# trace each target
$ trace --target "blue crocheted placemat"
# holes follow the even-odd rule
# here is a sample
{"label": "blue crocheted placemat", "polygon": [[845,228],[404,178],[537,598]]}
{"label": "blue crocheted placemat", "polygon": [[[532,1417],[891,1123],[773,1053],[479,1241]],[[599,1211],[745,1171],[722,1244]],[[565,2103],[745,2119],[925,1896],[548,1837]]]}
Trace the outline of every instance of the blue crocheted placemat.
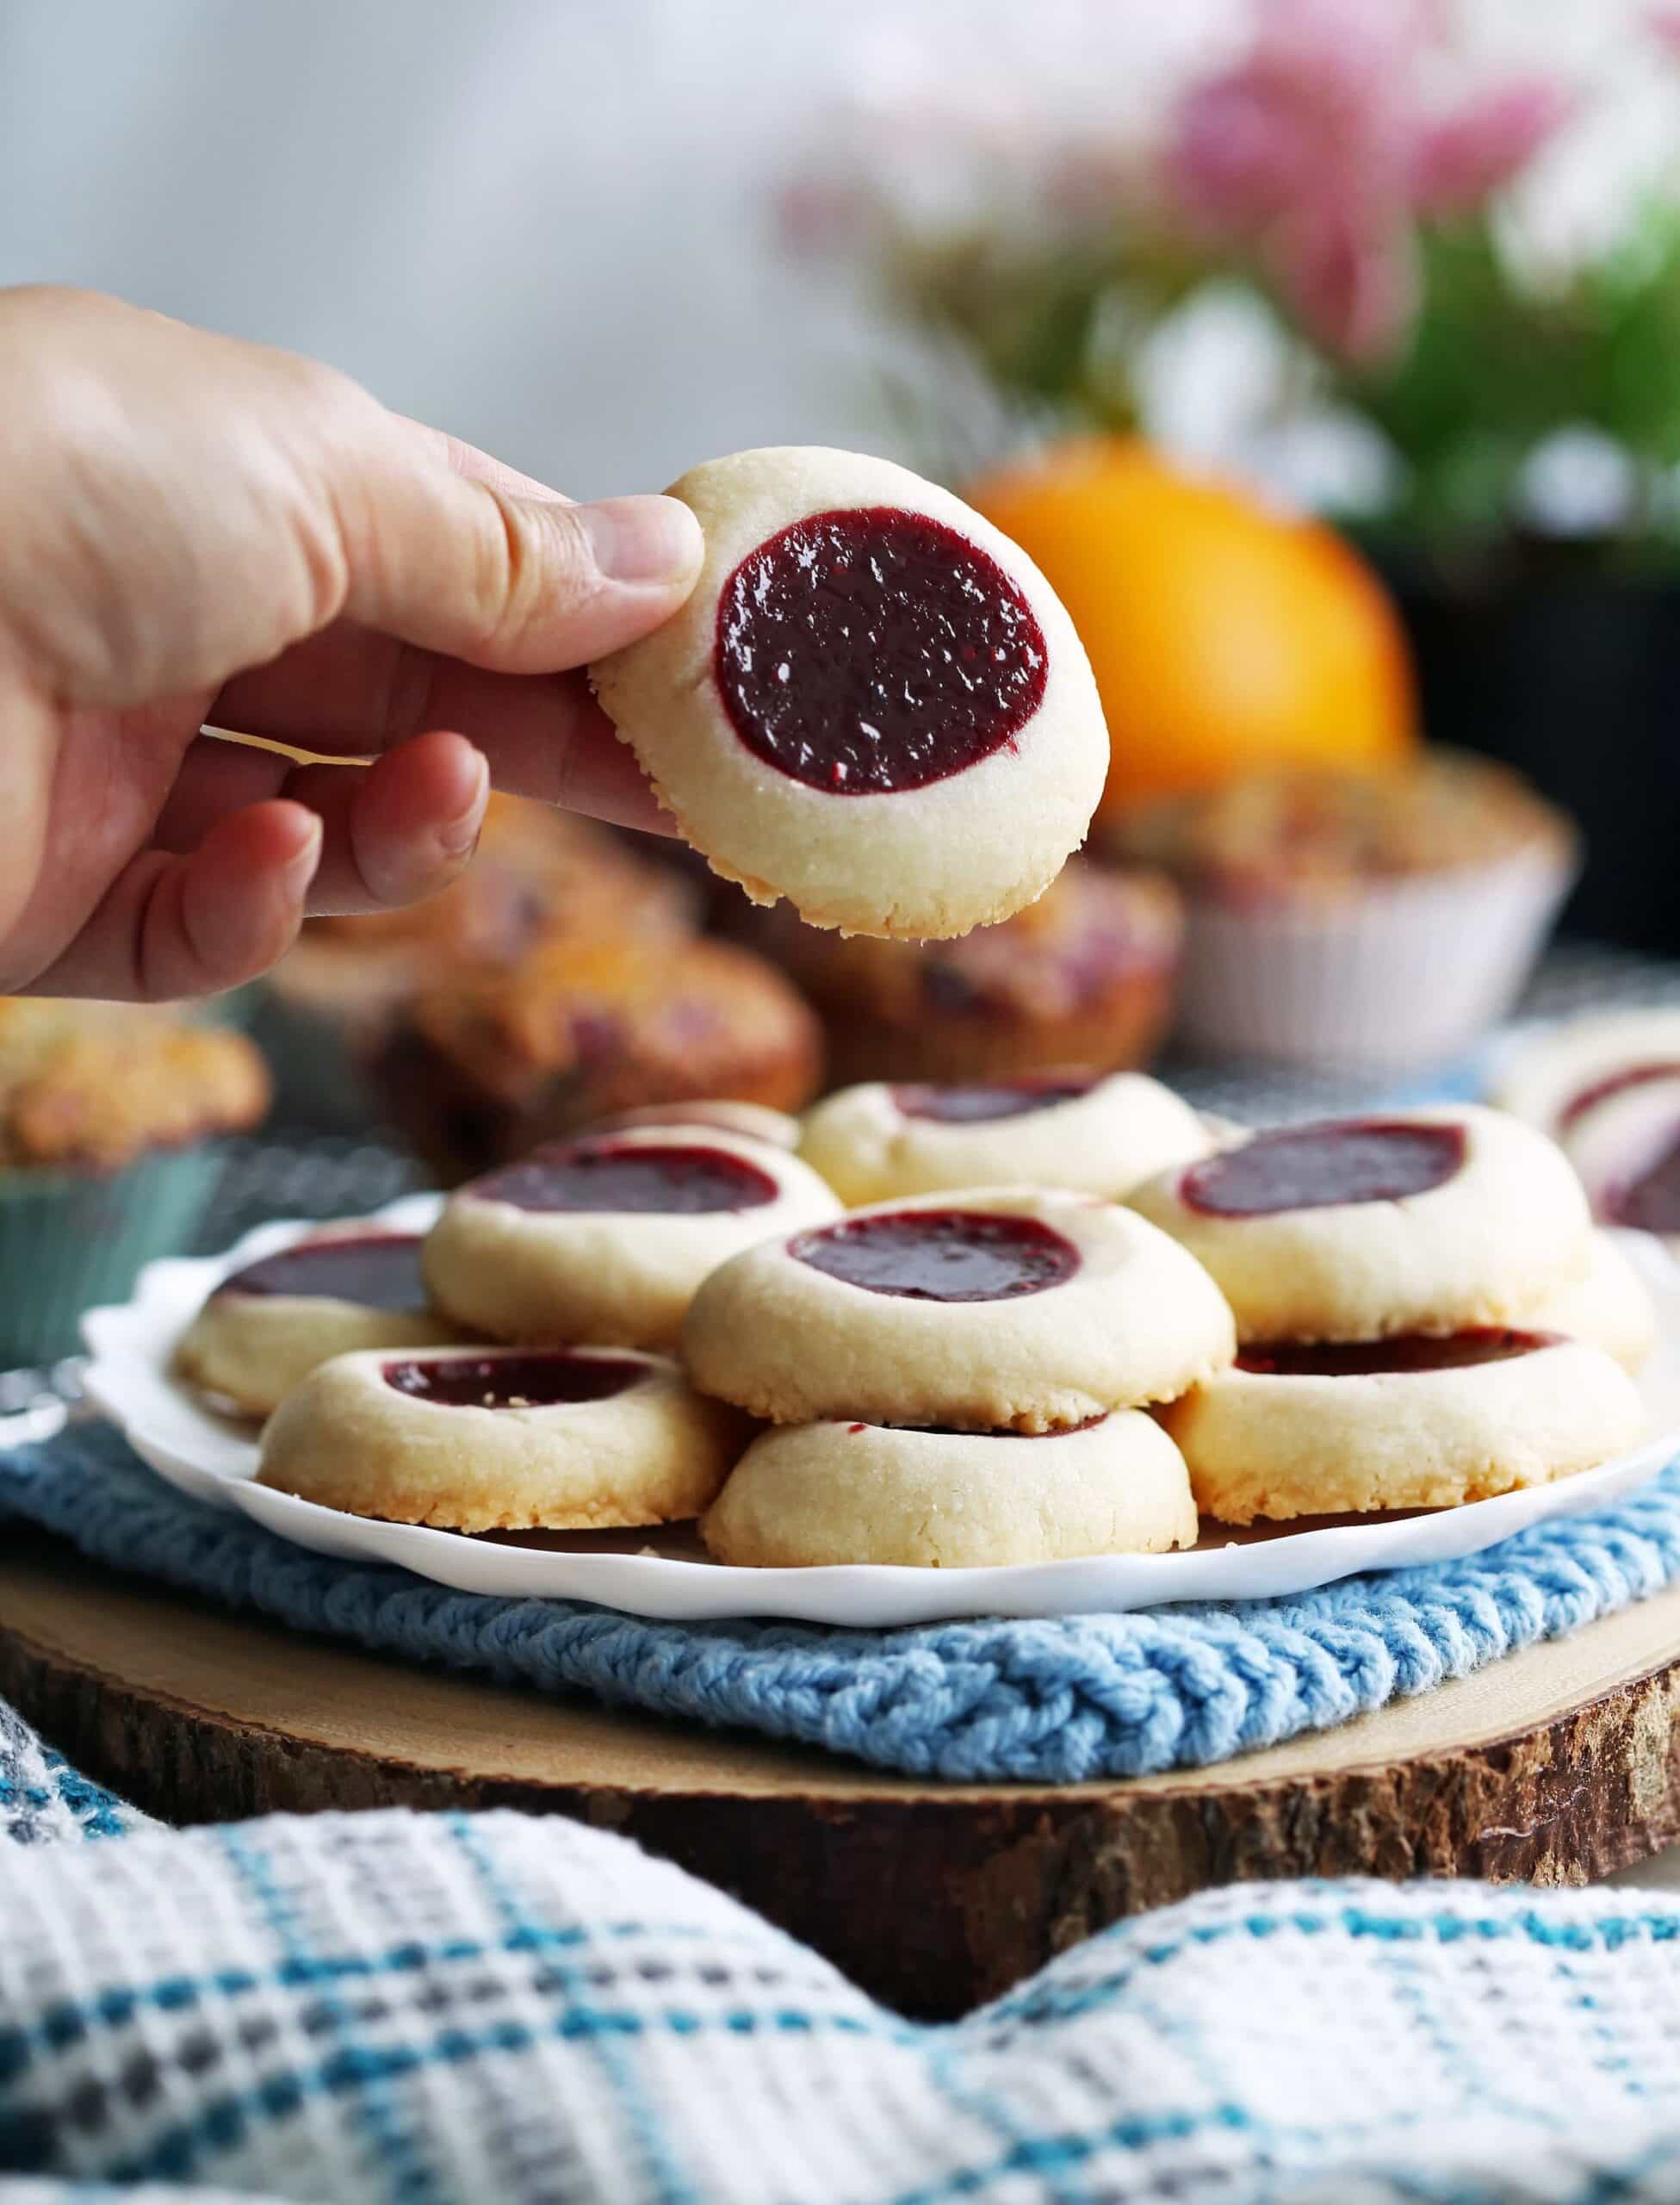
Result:
{"label": "blue crocheted placemat", "polygon": [[1352,1580],[1299,1598],[1036,1621],[992,1619],[877,1631],[756,1622],[691,1624],[641,1620],[581,1604],[456,1593],[394,1568],[313,1556],[244,1519],[189,1500],[152,1475],[110,1428],[88,1425],[0,1458],[0,1522],[9,1512],[64,1536],[89,1556],[313,1632],[545,1692],[567,1693],[820,1747],[901,1773],[965,1780],[1070,1781],[1203,1765],[1343,1721],[1650,1595],[1680,1575],[1680,1463],[1613,1507],[1533,1527],[1481,1556]]}

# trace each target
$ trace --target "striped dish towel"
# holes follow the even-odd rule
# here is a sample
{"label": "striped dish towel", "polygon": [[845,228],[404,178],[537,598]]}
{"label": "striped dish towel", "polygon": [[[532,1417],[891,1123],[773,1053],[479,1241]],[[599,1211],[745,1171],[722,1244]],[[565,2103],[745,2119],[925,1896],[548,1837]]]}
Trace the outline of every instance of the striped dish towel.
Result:
{"label": "striped dish towel", "polygon": [[558,1821],[391,1813],[270,1821],[177,1835],[146,1823],[53,1759],[10,1717],[1,1735],[0,1842],[0,2198],[8,2205],[113,2199],[289,2200],[334,2205],[1023,2205],[1039,2200],[1386,2205],[1392,2201],[1680,2201],[1680,1907],[1642,1894],[1496,1894],[1470,1885],[1239,1886],[1117,1928],[1074,1949],[1005,1999],[952,2027],[908,2024],[728,1898],[609,1835]]}

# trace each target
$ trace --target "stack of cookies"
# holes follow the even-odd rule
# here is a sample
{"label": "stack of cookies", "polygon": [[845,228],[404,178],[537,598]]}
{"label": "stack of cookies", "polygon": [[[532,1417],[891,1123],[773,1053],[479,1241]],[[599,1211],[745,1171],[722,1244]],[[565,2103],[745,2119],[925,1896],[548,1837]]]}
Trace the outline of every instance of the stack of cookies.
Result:
{"label": "stack of cookies", "polygon": [[519,1164],[458,1190],[425,1239],[358,1226],[323,1233],[258,1260],[218,1287],[177,1350],[177,1370],[202,1391],[245,1415],[263,1415],[263,1480],[314,1502],[352,1512],[462,1531],[616,1529],[691,1518],[713,1498],[749,1435],[747,1422],[727,1404],[696,1394],[669,1353],[696,1286],[722,1260],[764,1235],[837,1217],[839,1202],[792,1153],[782,1121],[721,1104],[707,1124],[636,1124],[537,1151]]}
{"label": "stack of cookies", "polygon": [[265,1256],[217,1288],[178,1349],[181,1374],[228,1407],[265,1417],[263,1478],[330,1507],[462,1531],[623,1529],[697,1516],[712,1554],[739,1565],[970,1567],[1168,1549],[1194,1543],[1199,1515],[1233,1525],[1456,1505],[1592,1467],[1634,1443],[1645,1419],[1629,1375],[1652,1341],[1651,1300],[1554,1144],[1512,1116],[1466,1106],[1245,1133],[1204,1120],[1151,1079],[1069,1071],[961,1087],[866,1085],[834,1096],[799,1121],[736,1103],[673,1105],[546,1148],[457,1190],[427,1237],[340,1226]]}
{"label": "stack of cookies", "polygon": [[1131,1193],[1131,1203],[1197,1258],[1233,1308],[1241,1345],[1235,1366],[1190,1391],[1162,1419],[1184,1451],[1200,1508],[1227,1523],[1454,1505],[1571,1474],[1614,1457],[1640,1436],[1645,1415],[1636,1388],[1610,1349],[1635,1359],[1650,1322],[1637,1282],[1593,1232],[1583,1189],[1558,1148],[1534,1130],[1497,1111],[1463,1106],[1284,1127],[1159,1176]]}
{"label": "stack of cookies", "polygon": [[1118,1551],[1151,1552],[1194,1543],[1199,1524],[1182,1456],[1146,1407],[1172,1401],[1230,1366],[1236,1345],[1230,1310],[1204,1270],[1138,1216],[1099,1197],[1058,1189],[996,1188],[896,1199],[752,1248],[722,1265],[698,1289],[683,1329],[684,1358],[697,1387],[776,1426],[752,1444],[701,1525],[708,1547],[722,1562],[776,1566],[858,1562],[969,1568]]}

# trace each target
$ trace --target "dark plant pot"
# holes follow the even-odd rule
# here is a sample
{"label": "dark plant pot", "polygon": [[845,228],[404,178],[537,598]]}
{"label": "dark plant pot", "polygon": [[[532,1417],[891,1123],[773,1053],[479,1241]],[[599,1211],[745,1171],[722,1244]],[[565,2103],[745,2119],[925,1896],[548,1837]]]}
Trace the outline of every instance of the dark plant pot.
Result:
{"label": "dark plant pot", "polygon": [[1570,931],[1652,950],[1680,953],[1680,580],[1587,575],[1516,578],[1458,587],[1423,575],[1380,549],[1374,555],[1395,593],[1417,655],[1423,725],[1430,739],[1480,752],[1513,765],[1576,818],[1586,835],[1586,867],[1563,919]]}

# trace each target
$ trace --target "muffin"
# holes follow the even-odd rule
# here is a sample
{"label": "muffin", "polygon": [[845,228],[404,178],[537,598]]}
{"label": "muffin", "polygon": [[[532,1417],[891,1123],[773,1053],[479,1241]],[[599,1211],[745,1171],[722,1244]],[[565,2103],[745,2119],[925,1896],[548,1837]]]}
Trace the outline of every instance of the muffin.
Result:
{"label": "muffin", "polygon": [[142,1264],[188,1245],[220,1168],[214,1137],[254,1126],[269,1105],[269,1078],[258,1052],[241,1034],[147,1007],[16,997],[0,1000],[0,1361],[9,1366],[45,1364],[77,1350],[78,1320],[87,1307],[126,1297]]}
{"label": "muffin", "polygon": [[378,1057],[375,1078],[385,1110],[445,1184],[453,1184],[605,1116],[651,1104],[704,1099],[744,1101],[782,1111],[797,1110],[816,1090],[821,1048],[816,1022],[790,984],[760,959],[735,946],[710,941],[561,937],[539,941],[508,967],[473,966],[446,974],[403,1008]]}
{"label": "muffin", "polygon": [[914,945],[840,935],[803,926],[785,906],[760,916],[753,935],[797,982],[824,1019],[829,1078],[840,1085],[871,1080],[970,1083],[1079,1064],[1103,1072],[1149,1061],[1169,1022],[1181,937],[1180,898],[1160,875],[1119,872],[1075,859],[1038,901],[1006,922],[952,941]]}
{"label": "muffin", "polygon": [[1187,925],[1178,1028],[1187,1043],[1206,1053],[1358,1068],[1417,1065],[1443,1058],[1507,1010],[1527,977],[1577,867],[1578,840],[1572,825],[1506,767],[1440,749],[1385,774],[1293,768],[1243,778],[1217,791],[1133,811],[1107,831],[1112,854],[1164,866],[1186,891]]}
{"label": "muffin", "polygon": [[675,938],[692,931],[699,900],[679,873],[646,860],[604,828],[532,801],[493,797],[478,852],[468,869],[439,896],[391,912],[319,918],[307,923],[296,947],[264,984],[254,1017],[255,1029],[275,1064],[284,1114],[310,1124],[360,1128],[371,1106],[366,1070],[404,1003],[443,969],[509,963],[544,935],[585,931]]}

